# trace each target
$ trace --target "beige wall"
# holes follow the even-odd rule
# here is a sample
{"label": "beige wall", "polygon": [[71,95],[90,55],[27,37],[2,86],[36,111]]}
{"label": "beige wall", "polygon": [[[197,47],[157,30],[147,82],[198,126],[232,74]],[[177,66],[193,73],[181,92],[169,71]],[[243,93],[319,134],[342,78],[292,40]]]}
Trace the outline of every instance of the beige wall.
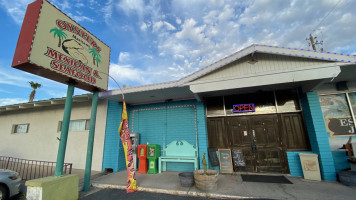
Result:
{"label": "beige wall", "polygon": [[[0,112],[0,156],[8,156],[27,159],[50,161],[56,162],[59,142],[56,137],[60,138],[60,132],[57,131],[58,127],[58,122],[63,120],[64,105],[53,105],[46,107],[37,107],[29,109],[4,112]],[[85,169],[87,146],[89,131],[70,131],[68,134],[65,162],[73,163],[73,168],[80,169]],[[101,172],[105,132],[107,109],[107,100],[99,100],[97,113],[93,155],[92,166],[92,170],[97,170]],[[91,100],[84,102],[73,102],[71,116],[71,120],[84,119],[90,119],[91,109]],[[25,134],[11,134],[13,124],[23,124],[30,123],[29,132]]]}

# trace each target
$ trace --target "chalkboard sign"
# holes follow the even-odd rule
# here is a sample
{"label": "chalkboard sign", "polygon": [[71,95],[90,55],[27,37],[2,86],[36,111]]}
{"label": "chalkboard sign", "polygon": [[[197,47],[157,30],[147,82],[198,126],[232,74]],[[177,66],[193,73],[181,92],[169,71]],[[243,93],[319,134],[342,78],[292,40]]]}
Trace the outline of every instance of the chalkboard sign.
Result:
{"label": "chalkboard sign", "polygon": [[209,159],[213,167],[214,166],[219,166],[219,161],[217,153],[217,149],[215,148],[208,148],[208,153]]}
{"label": "chalkboard sign", "polygon": [[237,149],[233,149],[231,150],[233,165],[234,171],[243,171],[245,170],[245,166],[246,166],[244,157],[242,151]]}
{"label": "chalkboard sign", "polygon": [[230,149],[218,149],[219,154],[220,168],[220,173],[233,173],[233,167],[232,162],[231,153]]}
{"label": "chalkboard sign", "polygon": [[245,162],[243,154],[241,150],[233,149],[232,150],[232,156],[234,167],[236,166],[237,167],[242,167],[246,165]]}

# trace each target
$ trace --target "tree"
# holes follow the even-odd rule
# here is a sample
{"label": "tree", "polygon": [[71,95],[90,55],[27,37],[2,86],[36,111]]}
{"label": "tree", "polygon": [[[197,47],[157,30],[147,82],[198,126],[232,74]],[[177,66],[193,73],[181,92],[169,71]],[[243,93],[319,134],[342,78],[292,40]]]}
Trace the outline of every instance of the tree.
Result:
{"label": "tree", "polygon": [[49,31],[51,32],[49,33],[54,32],[54,39],[57,35],[59,39],[58,47],[62,46],[61,45],[61,40],[62,40],[66,39],[67,35],[64,31],[63,33],[63,30],[55,27],[56,28],[53,28]]}
{"label": "tree", "polygon": [[96,61],[100,60],[101,63],[100,56],[101,57],[99,53],[96,49],[92,48],[89,48],[89,54],[90,52],[93,57],[93,63],[95,66],[95,61]]}
{"label": "tree", "polygon": [[31,87],[32,89],[33,87],[33,90],[30,95],[29,98],[29,102],[33,102],[34,98],[35,98],[36,90],[37,89],[41,87],[41,84],[33,82],[34,81],[29,81],[29,83]]}

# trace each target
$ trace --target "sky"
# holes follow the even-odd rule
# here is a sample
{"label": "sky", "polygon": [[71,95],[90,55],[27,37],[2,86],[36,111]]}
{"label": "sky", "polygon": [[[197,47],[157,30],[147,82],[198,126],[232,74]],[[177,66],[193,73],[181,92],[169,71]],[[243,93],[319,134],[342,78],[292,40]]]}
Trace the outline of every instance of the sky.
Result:
{"label": "sky", "polygon": [[[253,44],[263,44],[296,48],[311,49],[306,38],[311,34],[316,37],[317,42],[323,41],[323,45],[317,45],[318,51],[322,48],[326,51],[342,53],[356,54],[356,0],[48,0],[53,4],[105,43],[111,47],[109,73],[121,87],[125,86],[136,86],[177,80],[206,66]],[[66,85],[12,68],[11,64],[26,8],[34,0],[0,0],[1,37],[0,70],[0,106],[26,102],[32,90],[28,82],[33,81],[43,85],[36,92],[35,101],[48,99],[65,97],[67,89]],[[109,89],[115,89],[119,87],[111,78],[109,84]],[[76,87],[74,95],[79,95],[89,93]]]}

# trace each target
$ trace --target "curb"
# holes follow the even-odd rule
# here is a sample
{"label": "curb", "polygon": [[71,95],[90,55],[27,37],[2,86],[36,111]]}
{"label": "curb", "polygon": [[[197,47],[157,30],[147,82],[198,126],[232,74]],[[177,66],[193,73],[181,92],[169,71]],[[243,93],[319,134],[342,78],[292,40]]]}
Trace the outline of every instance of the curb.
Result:
{"label": "curb", "polygon": [[[215,198],[235,199],[256,199],[257,197],[236,196],[230,195],[215,194],[211,193],[199,192],[187,191],[189,192],[184,191],[174,190],[158,189],[154,188],[138,187],[137,191],[149,192],[154,193],[159,193],[175,195],[182,196],[192,196],[196,197]],[[92,186],[97,188],[108,189],[117,189],[126,190],[126,186],[114,185],[108,184],[92,183]]]}

